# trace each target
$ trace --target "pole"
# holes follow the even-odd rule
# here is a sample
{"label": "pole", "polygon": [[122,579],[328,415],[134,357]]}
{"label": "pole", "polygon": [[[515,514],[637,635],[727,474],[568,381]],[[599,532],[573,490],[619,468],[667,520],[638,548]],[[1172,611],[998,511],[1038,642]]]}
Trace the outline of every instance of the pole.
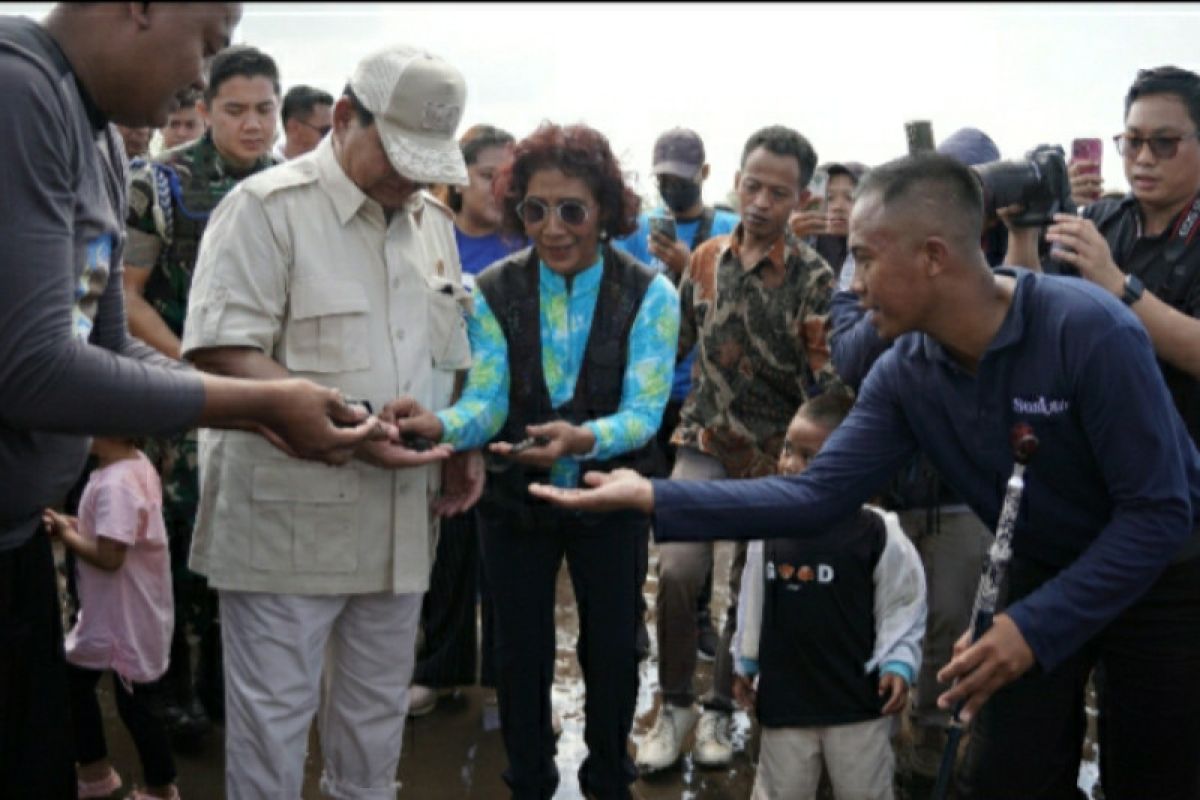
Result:
{"label": "pole", "polygon": [[[1024,470],[1038,448],[1038,440],[1029,424],[1022,422],[1014,425],[1009,434],[1014,456],[1013,472],[1008,482],[994,541],[983,569],[971,617],[970,640],[974,644],[991,626],[997,609],[1000,593],[1012,554],[1012,538],[1024,488]],[[954,708],[932,800],[945,800],[957,757],[957,752],[964,730],[960,717],[964,702],[960,701]]]}

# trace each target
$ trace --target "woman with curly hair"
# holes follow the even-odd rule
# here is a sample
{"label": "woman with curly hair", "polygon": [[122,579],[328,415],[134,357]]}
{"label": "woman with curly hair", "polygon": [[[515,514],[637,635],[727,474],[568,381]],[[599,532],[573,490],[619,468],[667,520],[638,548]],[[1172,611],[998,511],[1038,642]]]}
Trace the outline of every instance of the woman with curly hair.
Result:
{"label": "woman with curly hair", "polygon": [[647,530],[648,517],[637,513],[567,514],[528,495],[528,483],[539,481],[566,487],[578,486],[584,471],[624,466],[647,471],[653,468],[651,444],[669,394],[679,324],[678,297],[669,281],[609,244],[635,229],[639,199],[625,184],[605,136],[586,126],[545,124],[515,147],[513,159],[495,179],[506,230],[525,233],[533,245],[491,266],[478,276],[469,328],[474,361],[461,401],[436,415],[400,401],[395,409],[401,430],[452,444],[459,450],[487,445],[488,480],[480,510],[484,570],[495,599],[497,679],[502,732],[509,761],[504,777],[516,798],[552,798],[559,782],[551,722],[551,693],[555,664],[555,581],[565,556],[581,617],[577,651],[586,686],[584,738],[589,750],[577,776],[584,793],[601,798],[626,798],[636,774],[627,746],[636,702],[635,583],[636,537]]}

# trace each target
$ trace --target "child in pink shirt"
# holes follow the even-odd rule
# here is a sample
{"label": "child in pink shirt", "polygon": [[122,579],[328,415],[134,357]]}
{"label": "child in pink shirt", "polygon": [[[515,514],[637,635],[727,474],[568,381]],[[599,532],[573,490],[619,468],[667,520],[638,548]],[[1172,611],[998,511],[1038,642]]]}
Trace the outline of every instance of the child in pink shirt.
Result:
{"label": "child in pink shirt", "polygon": [[164,724],[154,711],[158,680],[166,671],[173,624],[173,605],[159,477],[147,458],[128,439],[95,438],[91,451],[100,461],[84,489],[77,521],[46,509],[44,526],[77,556],[76,575],[80,609],[77,623],[65,639],[78,769],[79,798],[106,797],[121,786],[121,780],[109,762],[95,687],[105,671],[112,670],[117,710],[136,745],[147,785],[144,792],[134,791],[133,798],[178,798],[175,769]]}

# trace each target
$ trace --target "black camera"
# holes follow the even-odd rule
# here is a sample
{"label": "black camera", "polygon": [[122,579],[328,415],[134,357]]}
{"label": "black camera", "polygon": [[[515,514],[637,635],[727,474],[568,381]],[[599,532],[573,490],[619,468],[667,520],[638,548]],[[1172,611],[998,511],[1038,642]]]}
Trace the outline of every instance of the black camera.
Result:
{"label": "black camera", "polygon": [[1058,145],[1040,145],[1027,153],[1024,160],[1000,160],[972,167],[983,185],[985,220],[990,221],[996,217],[996,209],[1020,203],[1025,209],[1012,223],[1019,227],[1041,227],[1051,223],[1055,213],[1075,213],[1076,208],[1071,196],[1071,189],[1064,150]]}

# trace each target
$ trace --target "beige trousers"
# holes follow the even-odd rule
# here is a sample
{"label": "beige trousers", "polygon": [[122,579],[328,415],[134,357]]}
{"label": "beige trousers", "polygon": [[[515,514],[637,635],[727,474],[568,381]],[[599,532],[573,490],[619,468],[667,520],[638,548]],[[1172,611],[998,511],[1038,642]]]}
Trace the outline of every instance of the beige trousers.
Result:
{"label": "beige trousers", "polygon": [[816,796],[823,760],[837,800],[893,800],[894,758],[890,739],[893,717],[882,717],[874,720],[838,726],[807,728],[762,728],[760,753],[752,800],[813,800]]}

